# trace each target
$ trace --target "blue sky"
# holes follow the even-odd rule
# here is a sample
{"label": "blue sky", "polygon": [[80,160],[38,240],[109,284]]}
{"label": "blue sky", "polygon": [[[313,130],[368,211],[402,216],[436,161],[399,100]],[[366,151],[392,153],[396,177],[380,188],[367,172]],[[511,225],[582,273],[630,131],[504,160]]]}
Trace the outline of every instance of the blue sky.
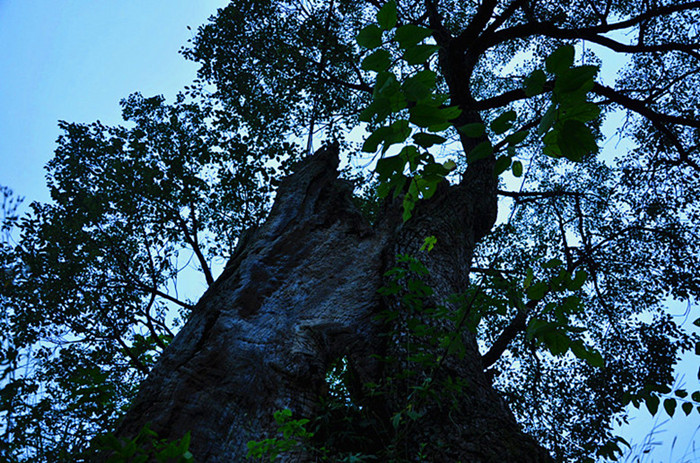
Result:
{"label": "blue sky", "polygon": [[[195,77],[197,65],[187,61],[177,52],[216,9],[225,5],[228,0],[111,0],[0,0],[0,185],[8,186],[28,201],[49,201],[43,166],[51,158],[59,132],[57,120],[88,123],[98,119],[109,126],[121,123],[119,100],[138,90],[146,96],[162,94],[169,100]],[[655,450],[644,456],[643,462],[677,462],[693,434],[697,442],[698,419],[695,412],[691,417],[678,417],[661,427],[666,432],[656,437],[665,445],[653,446]],[[637,414],[632,425],[623,431],[624,437],[640,442],[656,422],[662,422],[664,418],[651,418],[645,411]],[[697,358],[691,354],[685,359],[686,383],[689,389],[696,387]],[[674,435],[679,435],[680,440],[670,455]]]}
{"label": "blue sky", "polygon": [[44,183],[44,165],[52,155],[58,135],[57,121],[88,122],[99,120],[108,125],[121,123],[119,100],[136,91],[148,96],[162,93],[169,100],[195,77],[197,65],[187,61],[177,52],[217,8],[225,5],[227,0],[135,0],[103,1],[75,0],[0,0],[0,185],[6,185],[29,200],[49,200]]}

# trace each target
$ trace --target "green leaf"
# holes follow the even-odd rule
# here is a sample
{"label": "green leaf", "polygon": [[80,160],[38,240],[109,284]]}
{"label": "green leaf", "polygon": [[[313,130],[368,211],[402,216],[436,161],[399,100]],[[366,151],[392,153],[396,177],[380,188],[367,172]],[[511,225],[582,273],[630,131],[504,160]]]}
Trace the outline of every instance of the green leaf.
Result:
{"label": "green leaf", "polygon": [[692,412],[693,408],[693,404],[689,402],[684,402],[681,407],[686,416],[687,416]]}
{"label": "green leaf", "polygon": [[394,428],[394,429],[398,429],[401,419],[401,413],[398,413],[394,414],[391,421]]}
{"label": "green leaf", "polygon": [[410,136],[411,130],[408,121],[401,119],[396,121],[389,126],[381,127],[377,129],[368,137],[363,146],[363,151],[372,153],[376,151],[380,143],[384,144],[382,152],[385,152],[393,144],[402,143]]}
{"label": "green leaf", "polygon": [[555,83],[554,92],[560,94],[573,92],[581,88],[588,82],[592,82],[600,67],[588,65],[589,66],[580,66],[564,70],[557,78]]}
{"label": "green leaf", "polygon": [[581,298],[574,296],[567,296],[562,302],[561,308],[564,312],[569,313],[579,312],[582,310],[581,305]]}
{"label": "green leaf", "polygon": [[373,90],[373,98],[376,98],[380,96],[388,97],[396,93],[400,93],[400,85],[395,75],[391,72],[384,71],[377,74],[375,84]]}
{"label": "green leaf", "polygon": [[552,329],[551,324],[547,321],[536,318],[532,318],[529,322],[526,331],[526,339],[530,340],[537,336],[541,332]]}
{"label": "green leaf", "polygon": [[595,120],[600,114],[601,110],[599,106],[590,102],[585,102],[570,107],[562,108],[562,112],[563,114],[562,119],[572,119],[584,122]]}
{"label": "green leaf", "polygon": [[458,131],[470,138],[479,138],[485,134],[485,125],[481,123],[472,123],[464,125],[458,128]]}
{"label": "green leaf", "polygon": [[654,390],[655,390],[663,394],[669,394],[672,390],[670,386],[665,384],[659,384],[654,386]]}
{"label": "green leaf", "polygon": [[543,282],[538,282],[533,284],[527,289],[526,294],[528,298],[534,301],[538,301],[542,299],[546,294],[549,288],[547,283]]}
{"label": "green leaf", "polygon": [[602,368],[604,365],[604,360],[602,356],[598,351],[593,350],[589,352],[589,356],[587,359],[589,365],[595,368]]}
{"label": "green leaf", "polygon": [[674,391],[674,395],[680,398],[684,398],[688,396],[687,390],[679,389]]}
{"label": "green leaf", "polygon": [[371,24],[362,29],[358,34],[356,38],[357,43],[362,47],[370,49],[378,48],[382,43],[382,31],[376,24]]}
{"label": "green leaf", "polygon": [[523,288],[527,289],[530,285],[532,282],[534,278],[534,273],[532,269],[533,268],[527,268],[526,272],[526,276],[523,283]]}
{"label": "green leaf", "polygon": [[506,171],[510,167],[512,159],[508,155],[504,156],[497,157],[494,167],[494,174],[497,176],[501,174]]}
{"label": "green leaf", "polygon": [[[412,211],[415,207],[417,199],[414,195],[406,194],[403,199],[403,209],[402,218],[403,222],[408,221],[412,216]],[[414,182],[414,180],[411,181]],[[410,186],[409,189],[410,191]]]}
{"label": "green leaf", "polygon": [[366,122],[370,122],[374,117],[376,122],[381,122],[385,120],[391,113],[391,105],[385,100],[379,99],[375,99],[363,110],[359,113],[358,118],[361,121]]}
{"label": "green leaf", "polygon": [[381,28],[385,30],[389,30],[396,25],[397,17],[397,8],[395,0],[389,0],[381,7],[377,13],[377,22]]}
{"label": "green leaf", "polygon": [[571,340],[566,334],[559,330],[546,331],[542,336],[542,340],[547,347],[554,356],[560,355],[566,352],[571,344]]}
{"label": "green leaf", "polygon": [[435,45],[429,45],[426,44],[422,45],[416,45],[405,50],[403,55],[403,59],[407,62],[408,65],[421,65],[427,62],[430,57],[439,50],[439,46]]}
{"label": "green leaf", "polygon": [[557,102],[561,104],[562,109],[578,106],[584,104],[588,98],[588,92],[591,91],[595,84],[593,80],[589,80],[582,85],[579,89],[569,92],[553,92],[552,97],[552,102]]}
{"label": "green leaf", "polygon": [[401,86],[405,96],[412,101],[420,101],[430,97],[436,85],[436,73],[430,70],[423,70],[418,72],[414,75],[406,79]]}
{"label": "green leaf", "polygon": [[525,131],[519,131],[505,137],[505,141],[511,146],[514,146],[520,143],[527,138],[529,132]]}
{"label": "green leaf", "polygon": [[525,80],[525,92],[526,96],[530,97],[542,93],[546,82],[546,77],[545,73],[541,70],[534,70]]}
{"label": "green leaf", "polygon": [[456,336],[451,339],[451,341],[448,346],[448,352],[447,350],[448,355],[452,355],[456,354],[458,358],[463,359],[465,354],[466,349],[462,340],[462,336]]}
{"label": "green leaf", "polygon": [[677,404],[675,399],[671,398],[668,398],[664,400],[663,405],[665,410],[670,417],[673,417]]}
{"label": "green leaf", "polygon": [[406,107],[407,103],[403,94],[399,83],[394,74],[390,72],[383,71],[378,73],[373,91],[373,100],[367,108],[361,112],[359,116],[360,120],[368,122],[372,120],[376,115],[376,122],[381,122],[390,114],[398,111]]}
{"label": "green leaf", "polygon": [[380,181],[388,179],[392,177],[397,173],[402,174],[406,164],[406,160],[402,157],[397,155],[398,156],[392,156],[379,159],[376,166],[376,171],[379,176]]}
{"label": "green leaf", "polygon": [[586,360],[590,355],[584,344],[582,340],[576,340],[571,343],[570,348],[572,352],[576,357],[581,359]]}
{"label": "green leaf", "polygon": [[395,35],[395,39],[401,48],[405,49],[410,48],[416,45],[426,38],[432,35],[432,30],[424,27],[411,24],[403,25],[397,28]]}
{"label": "green leaf", "polygon": [[455,164],[451,161],[447,161],[444,165],[436,162],[427,163],[423,171],[422,176],[426,178],[433,177],[438,177],[437,180],[438,182],[442,180],[450,171],[449,167],[453,166]]}
{"label": "green leaf", "polygon": [[377,195],[381,198],[386,198],[393,190],[393,198],[395,199],[403,190],[405,184],[407,180],[407,177],[403,175],[395,175],[386,182],[380,183],[377,188]]}
{"label": "green leaf", "polygon": [[559,75],[572,66],[574,61],[575,51],[574,47],[571,45],[565,45],[556,49],[550,56],[546,58],[545,63],[547,71],[556,75]]}
{"label": "green leaf", "polygon": [[557,110],[556,105],[552,104],[547,110],[543,116],[537,130],[538,135],[542,136],[551,128],[556,118]]}
{"label": "green leaf", "polygon": [[543,153],[548,156],[557,159],[562,157],[560,148],[559,147],[556,143],[552,144],[549,144],[543,147]]}
{"label": "green leaf", "polygon": [[365,141],[362,148],[362,152],[375,153],[378,147],[386,137],[390,129],[387,127],[380,127],[371,133]]}
{"label": "green leaf", "polygon": [[451,126],[451,122],[446,122],[437,124],[430,125],[427,129],[428,131],[437,133],[442,132],[446,130]]}
{"label": "green leaf", "polygon": [[438,145],[444,143],[447,139],[438,135],[421,132],[414,135],[413,139],[416,144],[424,148],[428,148],[434,145]]}
{"label": "green leaf", "polygon": [[597,150],[597,144],[594,136],[590,129],[582,122],[575,120],[566,120],[558,134],[557,139],[557,143],[561,151],[561,155],[572,161],[579,162],[587,155]]}
{"label": "green leaf", "polygon": [[479,144],[468,153],[467,158],[467,162],[470,163],[476,162],[476,161],[487,158],[493,154],[493,148],[491,142],[487,140]]}
{"label": "green leaf", "polygon": [[497,134],[501,134],[509,130],[512,126],[512,122],[516,120],[517,116],[516,111],[510,110],[505,112],[496,118],[490,125],[491,129]]}
{"label": "green leaf", "polygon": [[368,71],[372,71],[379,72],[384,71],[390,67],[391,63],[391,56],[388,50],[381,49],[375,51],[364,59],[361,64],[361,69]]}
{"label": "green leaf", "polygon": [[516,177],[521,177],[523,173],[523,166],[521,162],[517,160],[513,162],[512,169],[513,175]]}
{"label": "green leaf", "polygon": [[542,264],[542,267],[546,269],[553,268],[557,267],[562,265],[563,263],[560,259],[556,258],[554,258]]}
{"label": "green leaf", "polygon": [[417,147],[413,145],[408,145],[403,147],[399,153],[399,155],[409,163],[409,168],[411,171],[415,171],[422,160],[423,161],[427,156],[422,156]]}
{"label": "green leaf", "polygon": [[420,251],[426,251],[431,252],[434,246],[437,242],[437,238],[436,237],[431,235],[425,238],[423,243],[420,249]]}
{"label": "green leaf", "polygon": [[648,410],[651,414],[654,417],[657,412],[660,401],[659,397],[658,397],[654,395],[649,395],[646,399],[645,403]]}
{"label": "green leaf", "polygon": [[439,108],[425,104],[419,103],[409,109],[410,119],[411,122],[420,127],[431,127],[436,125],[449,123],[449,121],[457,117],[461,114],[461,110],[457,107]]}

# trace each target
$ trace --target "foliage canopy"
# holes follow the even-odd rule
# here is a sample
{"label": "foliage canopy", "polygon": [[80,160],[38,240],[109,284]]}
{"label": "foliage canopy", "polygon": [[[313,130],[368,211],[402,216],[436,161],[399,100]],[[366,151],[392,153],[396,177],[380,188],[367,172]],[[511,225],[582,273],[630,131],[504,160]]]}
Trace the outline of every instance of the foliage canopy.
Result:
{"label": "foliage canopy", "polygon": [[[170,105],[163,98],[132,95],[122,102],[125,127],[60,122],[63,132],[47,175],[53,201],[18,217],[15,198],[4,189],[0,285],[2,332],[0,410],[4,419],[1,455],[8,461],[60,461],[84,451],[91,437],[112,427],[123,413],[140,382],[187,317],[193,301],[180,295],[180,282],[198,271],[205,286],[211,285],[220,266],[266,214],[277,181],[312,145],[313,136],[337,139],[354,154],[360,151],[352,129],[366,129],[361,154],[350,155],[346,174],[357,181],[358,201],[376,215],[378,198],[401,196],[407,221],[417,201],[430,197],[444,179],[455,182],[475,165],[486,165],[500,175],[501,208],[511,212],[478,246],[471,275],[474,306],[464,327],[479,333],[485,366],[523,426],[560,460],[576,461],[597,453],[615,456],[614,421],[624,420],[626,403],[644,404],[655,414],[661,402],[669,415],[698,407],[700,393],[673,388],[673,364],[698,341],[680,329],[664,307],[670,298],[691,302],[700,296],[699,202],[699,2],[609,0],[605,2],[505,0],[460,1],[238,0],[218,12],[182,54],[200,64],[199,79]],[[612,51],[627,59],[618,77],[597,72]],[[623,121],[615,129],[624,150],[597,150],[611,135],[602,121]],[[378,184],[367,171],[357,167],[375,159]]]}

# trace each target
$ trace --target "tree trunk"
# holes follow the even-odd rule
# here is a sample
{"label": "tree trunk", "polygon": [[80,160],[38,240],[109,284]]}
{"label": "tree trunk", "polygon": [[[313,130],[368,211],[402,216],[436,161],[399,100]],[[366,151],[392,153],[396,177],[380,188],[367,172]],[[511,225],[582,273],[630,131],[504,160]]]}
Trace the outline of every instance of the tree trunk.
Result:
{"label": "tree trunk", "polygon": [[[325,376],[331,362],[345,356],[358,385],[378,381],[402,370],[406,362],[387,363],[377,359],[382,356],[402,357],[401,343],[409,336],[401,326],[406,317],[399,316],[389,328],[376,320],[376,315],[387,308],[400,309],[397,298],[379,296],[378,291],[386,283],[384,273],[395,265],[396,254],[417,254],[425,237],[432,235],[438,239],[434,249],[420,258],[430,272],[426,281],[434,290],[431,300],[440,301],[465,290],[475,243],[493,226],[496,212],[496,182],[490,160],[471,165],[459,186],[442,185],[432,199],[419,203],[411,220],[402,224],[398,205],[387,204],[379,221],[372,227],[353,204],[351,184],[337,178],[338,147],[325,147],[304,162],[296,173],[283,180],[267,222],[240,246],[220,277],[198,302],[189,320],[154,367],[117,434],[132,437],[148,421],[161,438],[178,438],[188,431],[192,431],[191,450],[197,462],[244,462],[247,441],[275,436],[277,427],[272,415],[276,410],[291,409],[295,417],[312,418],[318,411],[319,399],[327,388]],[[421,402],[421,418],[413,425],[399,426],[392,437],[402,446],[396,452],[409,461],[516,462],[551,461],[547,452],[523,433],[484,373],[475,337],[464,334],[465,356],[447,356],[436,371],[423,368],[418,377],[431,377],[440,400]],[[376,408],[376,415],[386,421],[400,411],[406,400],[393,391],[373,402],[360,396],[361,385],[353,399]],[[448,377],[466,384],[459,397],[441,386]],[[299,453],[282,457],[286,461],[308,461],[310,456]]]}

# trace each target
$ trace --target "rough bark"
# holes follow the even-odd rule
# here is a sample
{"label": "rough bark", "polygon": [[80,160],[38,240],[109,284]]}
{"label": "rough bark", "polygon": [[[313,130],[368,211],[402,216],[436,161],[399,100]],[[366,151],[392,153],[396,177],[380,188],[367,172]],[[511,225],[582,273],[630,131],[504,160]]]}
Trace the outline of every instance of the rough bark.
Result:
{"label": "rough bark", "polygon": [[[118,431],[121,436],[133,436],[147,421],[163,438],[178,438],[188,431],[192,432],[191,450],[197,462],[243,462],[248,441],[276,434],[273,411],[289,407],[296,417],[313,417],[324,389],[326,369],[333,360],[346,356],[359,384],[377,380],[400,367],[379,362],[372,354],[402,354],[395,343],[402,334],[401,326],[393,326],[393,336],[379,336],[388,328],[375,321],[376,314],[398,302],[377,295],[387,269],[393,266],[396,253],[416,253],[426,236],[437,236],[436,248],[422,260],[430,271],[429,284],[435,289],[435,301],[464,290],[475,244],[491,227],[495,219],[495,182],[490,161],[472,165],[458,186],[443,185],[433,198],[419,205],[412,220],[403,225],[398,207],[388,204],[381,219],[372,227],[353,204],[350,184],[337,178],[338,153],[335,147],[325,147],[303,163],[299,170],[281,183],[273,209],[264,225],[239,247],[223,273],[197,304],[189,321],[172,342],[142,386],[139,395]],[[466,356],[446,358],[438,372],[431,372],[438,379],[449,376],[463,380],[468,387],[456,405],[448,400],[425,404],[419,426],[412,428],[404,450],[406,459],[416,459],[419,443],[429,443],[428,461],[499,462],[550,461],[548,453],[522,431],[484,373],[475,338],[465,334]],[[388,417],[401,402],[401,397],[383,397],[381,406]],[[307,458],[298,454],[286,459],[302,461]]]}

